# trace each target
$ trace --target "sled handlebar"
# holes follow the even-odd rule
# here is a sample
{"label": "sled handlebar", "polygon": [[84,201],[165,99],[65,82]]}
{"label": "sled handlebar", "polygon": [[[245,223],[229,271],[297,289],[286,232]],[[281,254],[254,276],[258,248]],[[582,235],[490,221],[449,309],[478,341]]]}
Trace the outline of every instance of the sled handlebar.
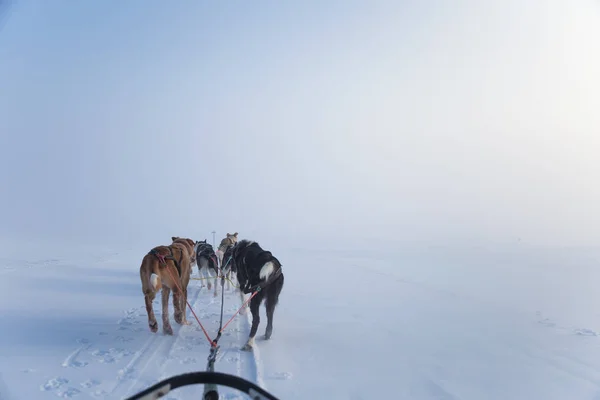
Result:
{"label": "sled handlebar", "polygon": [[180,387],[198,384],[209,384],[225,386],[238,390],[249,395],[252,400],[280,400],[252,382],[236,376],[218,372],[191,372],[167,378],[128,398],[125,400],[155,400],[161,398],[171,391]]}

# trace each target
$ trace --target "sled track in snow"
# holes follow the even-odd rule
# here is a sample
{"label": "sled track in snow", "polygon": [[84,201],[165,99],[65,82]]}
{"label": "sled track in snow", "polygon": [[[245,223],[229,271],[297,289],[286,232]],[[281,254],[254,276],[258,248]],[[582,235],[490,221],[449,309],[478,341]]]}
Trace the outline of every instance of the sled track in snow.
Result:
{"label": "sled track in snow", "polygon": [[[210,349],[210,345],[190,311],[186,309],[190,325],[182,326],[174,322],[172,296],[169,305],[170,320],[175,335],[169,336],[162,334],[162,313],[156,311],[161,309],[159,293],[153,304],[159,325],[159,330],[156,334],[149,331],[144,305],[123,311],[125,316],[118,321],[115,336],[110,340],[110,333],[102,332],[97,333],[108,343],[96,343],[88,339],[80,339],[78,348],[70,350],[61,366],[67,369],[62,375],[43,384],[40,389],[44,391],[50,391],[63,398],[70,398],[84,393],[95,398],[123,399],[133,395],[161,380],[170,376],[188,372],[205,370]],[[237,316],[225,330],[219,342],[220,349],[215,366],[216,371],[236,375],[254,382],[264,388],[257,348],[256,353],[240,351],[250,333],[249,314]],[[200,281],[191,280],[188,287],[189,301],[198,317],[213,339],[218,332],[221,303],[221,286],[217,297],[213,297],[213,292],[201,287]],[[229,320],[242,304],[242,296],[239,292],[225,288],[223,320]],[[165,399],[201,398],[204,386],[198,385],[178,389],[168,395]],[[89,376],[77,385],[73,384],[81,379],[85,367],[96,362],[105,364],[106,373],[103,380],[98,376]],[[219,388],[220,393],[230,400],[246,398],[238,392],[228,388]],[[143,298],[140,293],[140,301],[143,305]]]}
{"label": "sled track in snow", "polygon": [[[205,370],[210,346],[203,333],[188,309],[186,309],[191,326],[181,326],[173,322],[174,336],[166,336],[159,332],[151,335],[127,366],[119,371],[119,381],[110,394],[111,398],[125,398],[136,393],[160,380],[176,374],[197,370]],[[257,361],[252,353],[243,352],[239,349],[244,343],[249,331],[248,319],[238,316],[223,334],[220,353],[217,359],[216,370],[233,374],[255,381],[259,378]],[[189,302],[212,338],[217,335],[220,312],[220,296],[214,297],[213,292],[201,287],[197,281],[190,281],[189,289],[195,290],[195,297]],[[226,291],[225,296],[224,318],[230,318],[241,305],[241,298],[233,291]],[[173,398],[185,392],[187,399],[192,396],[201,397],[203,386],[178,389],[172,394]],[[233,398],[230,393],[229,398]]]}

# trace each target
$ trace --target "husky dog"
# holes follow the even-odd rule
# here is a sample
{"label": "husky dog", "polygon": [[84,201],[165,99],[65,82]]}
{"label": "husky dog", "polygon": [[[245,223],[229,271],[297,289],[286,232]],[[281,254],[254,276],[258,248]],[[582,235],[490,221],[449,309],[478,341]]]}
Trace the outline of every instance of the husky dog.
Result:
{"label": "husky dog", "polygon": [[246,240],[241,240],[230,249],[232,265],[237,269],[237,279],[240,285],[240,290],[245,294],[257,292],[250,302],[250,308],[252,315],[252,324],[248,340],[242,350],[248,350],[252,349],[260,320],[259,315],[259,307],[264,298],[267,317],[267,324],[264,339],[268,340],[272,336],[274,311],[284,284],[284,277],[281,262],[269,251],[263,250],[257,242]]}
{"label": "husky dog", "polygon": [[[217,296],[218,261],[212,245],[208,243],[206,239],[202,241],[197,241],[194,246],[194,252],[196,256],[196,259],[200,276],[206,279],[208,290],[211,290],[211,283],[210,278],[214,276],[214,296]],[[211,269],[213,273],[211,273]]]}
{"label": "husky dog", "polygon": [[222,271],[227,279],[226,285],[229,290],[230,287],[230,281],[233,276],[232,272],[236,272],[228,264],[229,258],[223,257],[227,250],[237,243],[238,239],[238,231],[233,234],[227,233],[225,238],[222,239],[218,248],[217,254]]}
{"label": "husky dog", "polygon": [[238,231],[233,234],[227,233],[225,238],[222,239],[218,247],[218,253],[220,253],[221,258],[227,249],[228,248],[236,244],[238,240]]}

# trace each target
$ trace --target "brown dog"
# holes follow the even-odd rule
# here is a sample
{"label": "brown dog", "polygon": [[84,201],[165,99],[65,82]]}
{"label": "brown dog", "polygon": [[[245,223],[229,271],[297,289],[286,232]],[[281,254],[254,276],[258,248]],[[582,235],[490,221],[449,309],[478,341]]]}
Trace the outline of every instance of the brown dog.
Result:
{"label": "brown dog", "polygon": [[173,335],[173,330],[170,324],[168,307],[169,295],[173,290],[174,316],[175,320],[178,324],[185,325],[189,324],[186,318],[187,290],[190,278],[191,270],[190,255],[185,245],[179,243],[168,246],[157,246],[144,256],[140,268],[140,274],[150,330],[154,333],[159,329],[153,310],[152,303],[158,291],[162,289],[162,308],[163,334]]}
{"label": "brown dog", "polygon": [[[191,268],[193,268],[196,264],[196,255],[194,249],[195,243],[192,239],[186,238],[176,237],[172,237],[172,245],[176,244],[180,244],[186,247],[187,250],[190,255],[190,260]],[[191,274],[191,269],[190,272]]]}

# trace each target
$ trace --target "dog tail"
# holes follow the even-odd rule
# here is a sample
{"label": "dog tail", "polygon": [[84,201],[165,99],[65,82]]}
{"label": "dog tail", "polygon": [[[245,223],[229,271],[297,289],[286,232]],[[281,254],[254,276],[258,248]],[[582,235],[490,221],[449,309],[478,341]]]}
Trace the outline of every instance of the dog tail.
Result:
{"label": "dog tail", "polygon": [[159,268],[159,264],[157,260],[153,260],[152,265],[152,272],[150,276],[150,284],[153,289],[155,292],[161,289],[162,287],[162,281],[160,277]]}
{"label": "dog tail", "polygon": [[260,279],[262,279],[267,280],[269,277],[273,272],[275,268],[274,262],[270,261],[266,263],[265,263],[261,269],[259,275]]}
{"label": "dog tail", "polygon": [[278,266],[278,260],[274,257],[270,251],[264,251],[258,255],[257,261],[260,263],[264,263],[259,273],[260,279],[268,280],[268,279]]}

